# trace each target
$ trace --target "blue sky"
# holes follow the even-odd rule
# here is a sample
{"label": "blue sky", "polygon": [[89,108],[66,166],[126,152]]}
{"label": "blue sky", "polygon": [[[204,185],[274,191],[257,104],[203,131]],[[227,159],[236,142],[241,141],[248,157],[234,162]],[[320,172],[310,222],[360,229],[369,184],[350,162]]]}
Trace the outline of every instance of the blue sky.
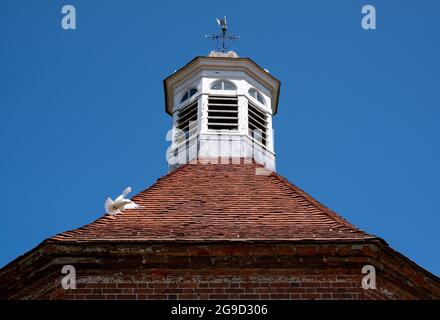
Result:
{"label": "blue sky", "polygon": [[[394,248],[435,274],[440,275],[439,238],[440,125],[440,67],[439,22],[440,2],[432,0],[342,1],[185,1],[174,2],[78,0],[60,1],[2,0],[0,7],[0,182],[1,207],[0,240],[0,267],[57,233],[82,226],[104,214],[104,201],[107,196],[116,196],[129,184],[137,194],[167,172],[165,153],[168,143],[165,136],[172,119],[165,113],[162,80],[196,56],[207,54],[215,45],[203,35],[216,32],[215,17],[227,15],[231,33],[240,34],[241,40],[231,45],[242,57],[250,57],[282,81],[279,111],[274,120],[278,172],[360,228],[383,238]],[[361,9],[364,4],[374,4],[377,11],[377,30],[367,32],[361,28]],[[77,12],[77,31],[61,29],[61,7],[65,4],[75,5]]]}

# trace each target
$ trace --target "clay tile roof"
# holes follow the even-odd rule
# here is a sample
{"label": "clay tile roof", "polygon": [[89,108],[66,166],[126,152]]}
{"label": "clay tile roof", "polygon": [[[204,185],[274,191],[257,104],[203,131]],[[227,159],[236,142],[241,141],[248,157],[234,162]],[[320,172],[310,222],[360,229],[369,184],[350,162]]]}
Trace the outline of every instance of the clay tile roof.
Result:
{"label": "clay tile roof", "polygon": [[356,228],[341,217],[274,172],[267,175],[256,174],[256,170],[261,170],[261,166],[254,164],[245,164],[239,164],[187,164],[177,169],[160,179],[152,186],[131,199],[141,206],[136,209],[130,209],[114,216],[106,215],[89,224],[78,229],[59,234],[48,241],[130,241],[171,240],[362,240],[377,238]]}

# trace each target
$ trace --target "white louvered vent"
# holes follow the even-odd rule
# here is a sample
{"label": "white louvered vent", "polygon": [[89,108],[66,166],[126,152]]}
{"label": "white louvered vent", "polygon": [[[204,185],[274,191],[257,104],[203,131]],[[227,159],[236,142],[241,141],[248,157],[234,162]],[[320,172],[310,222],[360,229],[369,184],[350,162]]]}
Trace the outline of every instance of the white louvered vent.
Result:
{"label": "white louvered vent", "polygon": [[266,113],[250,102],[248,102],[248,132],[251,137],[265,146],[267,145],[267,117]]}
{"label": "white louvered vent", "polygon": [[196,100],[178,113],[177,119],[177,123],[176,128],[178,129],[176,137],[175,136],[176,141],[180,141],[192,139],[194,137],[196,137],[197,129],[198,108],[198,104]]}
{"label": "white louvered vent", "polygon": [[208,129],[213,130],[238,130],[238,98],[235,96],[208,96]]}

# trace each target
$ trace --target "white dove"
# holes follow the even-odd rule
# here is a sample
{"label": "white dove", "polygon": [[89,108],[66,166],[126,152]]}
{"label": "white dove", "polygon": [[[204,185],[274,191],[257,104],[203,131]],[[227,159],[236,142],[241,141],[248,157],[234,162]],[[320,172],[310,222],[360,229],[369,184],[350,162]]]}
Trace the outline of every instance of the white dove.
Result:
{"label": "white dove", "polygon": [[107,213],[111,215],[115,215],[126,209],[133,209],[138,207],[139,206],[129,199],[125,199],[126,196],[132,191],[131,187],[127,187],[115,200],[113,200],[109,197],[106,199],[105,204],[105,209]]}
{"label": "white dove", "polygon": [[226,32],[227,30],[227,26],[226,17],[225,15],[223,19],[221,18],[216,18],[216,20],[218,24],[222,29],[223,32]]}

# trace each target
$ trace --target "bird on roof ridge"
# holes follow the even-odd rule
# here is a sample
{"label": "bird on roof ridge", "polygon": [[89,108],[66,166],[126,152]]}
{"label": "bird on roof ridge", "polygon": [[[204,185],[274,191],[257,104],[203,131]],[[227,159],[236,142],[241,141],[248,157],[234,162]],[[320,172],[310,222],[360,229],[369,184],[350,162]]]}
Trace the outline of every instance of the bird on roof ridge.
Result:
{"label": "bird on roof ridge", "polygon": [[127,187],[115,200],[113,200],[109,197],[106,199],[105,204],[105,209],[107,213],[111,215],[115,215],[121,213],[123,210],[128,209],[134,209],[138,207],[138,205],[131,200],[124,198],[132,191],[131,187]]}

